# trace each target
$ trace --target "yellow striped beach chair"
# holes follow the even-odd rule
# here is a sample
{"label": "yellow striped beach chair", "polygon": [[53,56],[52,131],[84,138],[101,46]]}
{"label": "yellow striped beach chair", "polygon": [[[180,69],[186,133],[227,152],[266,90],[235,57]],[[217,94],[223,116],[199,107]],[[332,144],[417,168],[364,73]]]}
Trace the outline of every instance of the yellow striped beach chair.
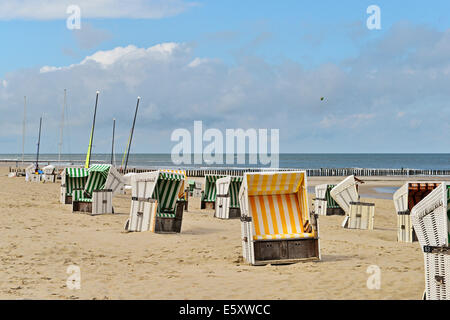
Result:
{"label": "yellow striped beach chair", "polygon": [[131,179],[132,191],[132,199],[129,219],[124,226],[127,231],[148,231],[160,233],[177,233],[181,232],[181,228],[183,215],[183,208],[184,204],[177,200],[180,194],[180,190],[185,180],[185,174],[163,170],[133,175]]}
{"label": "yellow striped beach chair", "polygon": [[320,260],[319,233],[317,215],[311,215],[308,210],[306,171],[292,171],[290,172],[277,172],[245,173],[239,195],[239,199],[241,211],[241,225],[243,256],[246,261],[253,265],[294,263],[303,260]]}
{"label": "yellow striped beach chair", "polygon": [[75,189],[72,193],[72,200],[73,212],[82,212],[94,215],[110,213],[115,213],[112,204],[112,198],[114,194],[123,193],[124,183],[123,177],[112,165],[106,164],[94,164],[88,170],[88,175],[83,190]]}
{"label": "yellow striped beach chair", "polygon": [[421,248],[424,254],[425,274],[425,289],[424,298],[428,300],[450,300],[450,226],[450,182],[443,182],[411,209],[411,220]]}

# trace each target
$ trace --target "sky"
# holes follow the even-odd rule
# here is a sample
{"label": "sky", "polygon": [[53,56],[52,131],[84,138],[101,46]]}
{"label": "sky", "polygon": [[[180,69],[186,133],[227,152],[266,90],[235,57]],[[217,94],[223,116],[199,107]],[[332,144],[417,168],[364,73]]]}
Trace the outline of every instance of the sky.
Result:
{"label": "sky", "polygon": [[[279,151],[285,153],[448,153],[450,149],[450,34],[450,1],[371,1],[357,0],[333,1],[179,0],[77,0],[5,0],[0,3],[0,38],[2,42],[0,56],[0,153],[22,153],[23,96],[27,97],[25,153],[35,153],[38,132],[39,116],[43,116],[41,153],[58,153],[64,88],[67,92],[62,153],[83,153],[87,150],[94,109],[96,91],[100,90],[93,153],[109,153],[111,148],[112,122],[116,118],[116,151],[121,152],[125,150],[133,118],[137,96],[141,97],[132,147],[134,153],[168,153],[178,143],[170,140],[175,129],[186,129],[193,133],[194,121],[202,121],[204,129],[215,128],[225,133],[225,129],[279,129]],[[369,29],[366,24],[371,15],[367,10],[373,4],[380,8],[380,29]],[[72,13],[66,11],[71,4],[80,8],[80,29],[69,29],[67,21]]]}

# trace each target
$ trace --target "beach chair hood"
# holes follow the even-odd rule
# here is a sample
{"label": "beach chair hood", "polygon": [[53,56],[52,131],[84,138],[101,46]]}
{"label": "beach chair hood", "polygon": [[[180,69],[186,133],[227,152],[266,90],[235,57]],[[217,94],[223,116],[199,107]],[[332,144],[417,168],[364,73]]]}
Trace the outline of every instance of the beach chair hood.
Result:
{"label": "beach chair hood", "polygon": [[359,202],[359,197],[358,192],[356,187],[357,183],[354,174],[345,179],[333,188],[330,192],[330,194],[340,207],[344,210],[347,215],[350,209],[350,202]]}

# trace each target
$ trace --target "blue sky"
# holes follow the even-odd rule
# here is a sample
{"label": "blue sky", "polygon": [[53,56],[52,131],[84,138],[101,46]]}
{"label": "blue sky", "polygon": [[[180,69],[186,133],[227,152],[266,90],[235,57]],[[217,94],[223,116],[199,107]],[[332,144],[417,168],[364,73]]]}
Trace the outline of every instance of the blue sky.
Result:
{"label": "blue sky", "polygon": [[[450,143],[447,139],[450,119],[448,83],[449,23],[450,1],[435,1],[431,4],[423,1],[206,1],[158,0],[152,1],[132,0],[136,11],[121,6],[119,1],[111,0],[111,7],[96,6],[97,2],[77,1],[81,8],[81,30],[75,31],[66,29],[66,13],[49,3],[42,11],[37,0],[24,0],[21,6],[15,6],[19,1],[4,1],[0,6],[0,37],[3,42],[0,64],[0,81],[7,83],[0,91],[0,111],[16,110],[14,119],[6,120],[0,135],[0,150],[14,150],[21,139],[21,104],[26,94],[30,102],[28,151],[34,150],[33,119],[43,112],[50,123],[42,146],[43,152],[54,152],[58,134],[58,119],[63,87],[68,88],[72,120],[71,151],[84,152],[86,141],[84,131],[89,130],[92,104],[97,89],[102,91],[101,102],[108,103],[108,109],[100,117],[96,152],[107,152],[111,117],[118,118],[119,144],[125,144],[131,120],[125,108],[132,108],[136,95],[143,96],[143,114],[139,117],[134,148],[135,152],[171,152],[170,132],[179,127],[191,129],[194,120],[203,120],[205,125],[223,130],[227,128],[280,128],[280,152],[448,152]],[[163,63],[147,52],[142,60],[131,60],[137,67],[124,68],[122,58],[105,67],[105,61],[96,59],[84,65],[80,62],[100,51],[108,52],[133,45],[132,52],[172,42],[177,47]],[[368,5],[378,5],[381,10],[381,30],[368,30],[366,25]],[[437,117],[443,121],[435,136],[426,132]],[[202,62],[202,67],[188,73],[185,67],[194,60]],[[54,71],[42,73],[43,66],[55,67]],[[124,79],[114,78],[119,69]],[[371,82],[365,86],[361,83],[367,78]],[[156,18],[151,17],[156,10],[160,15]],[[322,96],[327,97],[323,103],[318,102]]]}

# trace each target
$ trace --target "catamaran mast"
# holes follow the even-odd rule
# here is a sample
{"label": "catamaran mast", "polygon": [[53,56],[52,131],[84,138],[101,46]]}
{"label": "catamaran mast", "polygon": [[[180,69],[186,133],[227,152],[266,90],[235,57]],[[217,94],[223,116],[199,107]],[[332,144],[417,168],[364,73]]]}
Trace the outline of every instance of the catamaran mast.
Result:
{"label": "catamaran mast", "polygon": [[64,102],[62,110],[62,114],[60,130],[60,135],[59,150],[58,159],[59,163],[61,161],[61,157],[63,140],[63,134],[64,120],[64,116],[66,105],[66,89],[64,89]]}
{"label": "catamaran mast", "polygon": [[137,100],[137,104],[136,106],[134,118],[130,135],[129,143],[128,144],[128,149],[126,157],[125,167],[124,168],[124,172],[126,172],[128,161],[131,144],[132,141],[135,124],[138,110],[140,99],[140,97],[138,97]]}
{"label": "catamaran mast", "polygon": [[114,146],[115,130],[115,124],[116,120],[114,118],[113,120],[113,124],[112,139],[112,143],[111,160],[111,165],[115,166],[114,165]]}
{"label": "catamaran mast", "polygon": [[38,172],[39,168],[39,164],[38,166],[39,160],[39,154],[40,144],[41,134],[42,120],[42,116],[40,117],[39,134],[37,148],[37,156],[36,161],[35,172]]}
{"label": "catamaran mast", "polygon": [[24,110],[23,125],[23,129],[22,146],[22,165],[24,162],[24,150],[25,142],[26,118],[26,96],[24,96]]}
{"label": "catamaran mast", "polygon": [[89,144],[88,151],[85,164],[85,168],[89,168],[90,162],[90,158],[92,149],[92,145],[94,133],[95,124],[96,116],[98,101],[99,91],[97,91],[96,94],[96,99],[94,113],[93,122],[92,126],[90,139]]}

